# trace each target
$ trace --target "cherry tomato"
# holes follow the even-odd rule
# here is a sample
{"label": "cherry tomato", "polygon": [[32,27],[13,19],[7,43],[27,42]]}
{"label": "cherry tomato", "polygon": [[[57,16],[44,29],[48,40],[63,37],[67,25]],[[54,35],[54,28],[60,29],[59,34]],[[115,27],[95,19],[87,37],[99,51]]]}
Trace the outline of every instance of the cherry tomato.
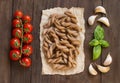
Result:
{"label": "cherry tomato", "polygon": [[30,16],[26,15],[22,17],[23,22],[26,23],[30,23],[31,21],[31,20]]}
{"label": "cherry tomato", "polygon": [[17,38],[12,38],[10,42],[10,46],[15,49],[18,49],[20,46],[20,40]]}
{"label": "cherry tomato", "polygon": [[21,38],[22,36],[22,32],[21,28],[16,28],[14,29],[13,29],[12,33],[13,37],[17,38]]}
{"label": "cherry tomato", "polygon": [[32,54],[33,50],[32,46],[28,45],[24,45],[22,49],[22,54],[23,52],[24,56],[30,56]]}
{"label": "cherry tomato", "polygon": [[29,57],[25,57],[20,60],[20,64],[25,67],[30,67],[31,65],[31,59]]}
{"label": "cherry tomato", "polygon": [[24,23],[24,32],[27,33],[31,33],[33,29],[33,27],[30,23],[26,23],[25,25]]}
{"label": "cherry tomato", "polygon": [[9,55],[11,60],[16,61],[20,59],[21,57],[21,55],[20,50],[11,50]]}
{"label": "cherry tomato", "polygon": [[29,44],[33,41],[33,37],[32,34],[27,33],[25,34],[24,34],[23,38],[23,42],[27,44]]}
{"label": "cherry tomato", "polygon": [[12,23],[13,27],[21,27],[21,23],[19,19],[14,19]]}
{"label": "cherry tomato", "polygon": [[18,11],[15,11],[14,16],[14,18],[18,18],[18,19],[22,18],[23,14],[20,10],[16,10]]}

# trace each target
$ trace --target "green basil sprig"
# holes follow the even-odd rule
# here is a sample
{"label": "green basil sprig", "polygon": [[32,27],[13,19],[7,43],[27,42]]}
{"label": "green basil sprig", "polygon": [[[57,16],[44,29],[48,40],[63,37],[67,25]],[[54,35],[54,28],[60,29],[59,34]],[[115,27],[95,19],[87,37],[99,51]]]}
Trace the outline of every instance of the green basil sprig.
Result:
{"label": "green basil sprig", "polygon": [[89,45],[92,46],[93,46],[93,60],[97,60],[100,56],[102,51],[102,47],[109,47],[109,43],[108,42],[104,40],[104,30],[99,24],[94,31],[94,39],[89,42]]}

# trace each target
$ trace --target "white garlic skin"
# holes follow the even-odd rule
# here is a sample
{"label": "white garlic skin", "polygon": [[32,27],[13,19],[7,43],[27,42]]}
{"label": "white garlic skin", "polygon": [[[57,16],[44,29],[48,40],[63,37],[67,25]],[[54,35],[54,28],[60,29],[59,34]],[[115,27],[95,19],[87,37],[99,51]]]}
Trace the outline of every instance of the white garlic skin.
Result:
{"label": "white garlic skin", "polygon": [[93,67],[91,63],[89,66],[89,73],[92,75],[97,75],[98,74],[96,70],[93,68]]}
{"label": "white garlic skin", "polygon": [[101,13],[106,14],[106,9],[102,6],[97,6],[95,9],[95,13]]}
{"label": "white garlic skin", "polygon": [[103,73],[107,73],[110,69],[110,67],[108,67],[110,66],[106,67],[99,65],[97,65],[98,70]]}
{"label": "white garlic skin", "polygon": [[109,52],[103,64],[105,66],[107,66],[111,64],[112,62],[112,58]]}
{"label": "white garlic skin", "polygon": [[89,25],[93,25],[95,21],[95,20],[98,15],[93,15],[88,18],[88,23]]}
{"label": "white garlic skin", "polygon": [[107,17],[102,17],[98,19],[98,21],[104,24],[108,27],[110,27],[110,25],[109,21]]}

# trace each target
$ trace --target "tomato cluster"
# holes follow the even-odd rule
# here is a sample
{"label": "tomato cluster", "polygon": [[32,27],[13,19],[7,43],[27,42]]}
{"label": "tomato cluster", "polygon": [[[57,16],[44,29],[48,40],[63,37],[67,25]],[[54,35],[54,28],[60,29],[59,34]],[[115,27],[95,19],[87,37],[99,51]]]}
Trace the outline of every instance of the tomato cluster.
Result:
{"label": "tomato cluster", "polygon": [[31,58],[29,56],[32,54],[33,50],[32,46],[30,45],[33,40],[33,37],[31,33],[33,29],[33,27],[31,23],[30,24],[31,20],[31,17],[27,15],[23,15],[23,13],[21,11],[17,10],[14,14],[14,18],[12,22],[13,29],[12,31],[12,35],[13,37],[10,41],[10,45],[12,49],[11,48],[10,53],[9,55],[11,60],[15,61],[19,61],[20,64],[25,67],[30,67],[31,63]]}

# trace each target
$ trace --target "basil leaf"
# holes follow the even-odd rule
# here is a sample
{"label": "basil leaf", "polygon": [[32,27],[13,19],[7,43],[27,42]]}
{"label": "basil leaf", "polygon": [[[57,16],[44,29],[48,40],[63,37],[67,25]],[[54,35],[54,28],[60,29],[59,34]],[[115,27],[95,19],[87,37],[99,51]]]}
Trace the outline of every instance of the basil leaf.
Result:
{"label": "basil leaf", "polygon": [[99,25],[98,25],[95,30],[94,33],[94,38],[100,40],[104,39],[104,29]]}
{"label": "basil leaf", "polygon": [[94,39],[90,41],[89,44],[91,46],[95,46],[99,44],[99,41],[96,39]]}
{"label": "basil leaf", "polygon": [[93,50],[93,60],[96,60],[100,57],[101,53],[101,49],[102,51],[101,46],[102,45],[98,45],[94,47]]}
{"label": "basil leaf", "polygon": [[102,47],[109,47],[109,43],[108,42],[104,40],[101,40],[99,41]]}

